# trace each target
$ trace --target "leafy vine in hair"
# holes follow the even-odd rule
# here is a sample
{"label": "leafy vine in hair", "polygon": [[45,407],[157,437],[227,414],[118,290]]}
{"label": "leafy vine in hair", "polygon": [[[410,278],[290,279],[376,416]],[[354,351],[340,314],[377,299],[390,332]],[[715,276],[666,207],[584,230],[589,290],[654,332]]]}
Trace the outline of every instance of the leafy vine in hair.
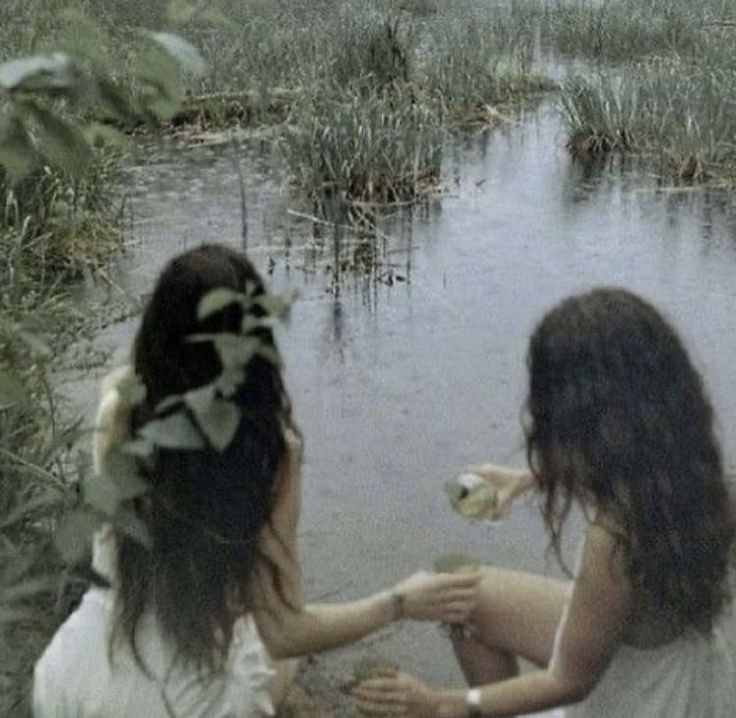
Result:
{"label": "leafy vine in hair", "polygon": [[[104,524],[110,524],[147,546],[150,540],[147,529],[133,509],[133,500],[143,496],[151,489],[138,470],[138,463],[150,458],[157,449],[195,451],[211,448],[222,453],[230,445],[240,424],[243,412],[232,399],[237,390],[245,381],[248,364],[257,356],[279,367],[281,362],[278,352],[259,338],[255,332],[264,329],[272,330],[288,318],[293,298],[269,294],[253,295],[253,287],[247,287],[244,293],[222,288],[212,290],[200,300],[196,317],[202,321],[231,305],[238,304],[243,308],[241,332],[237,334],[228,332],[190,335],[187,340],[192,343],[211,342],[221,361],[222,371],[213,381],[184,393],[167,397],[156,406],[154,418],[141,427],[135,435],[106,452],[100,475],[87,474],[83,482],[85,506],[70,514],[56,532],[56,544],[66,560],[73,563],[81,558],[92,534]],[[138,377],[130,372],[117,381],[115,387],[122,408],[128,413],[146,398],[146,389]],[[249,310],[257,306],[265,313],[258,318]]]}

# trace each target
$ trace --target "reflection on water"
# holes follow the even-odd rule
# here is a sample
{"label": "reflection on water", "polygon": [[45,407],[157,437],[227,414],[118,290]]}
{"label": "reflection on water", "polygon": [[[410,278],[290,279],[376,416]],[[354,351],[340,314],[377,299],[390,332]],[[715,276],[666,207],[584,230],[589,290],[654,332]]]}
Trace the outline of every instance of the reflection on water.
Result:
{"label": "reflection on water", "polygon": [[[401,214],[381,222],[377,256],[367,261],[370,269],[345,273],[338,292],[332,280],[335,258],[328,229],[315,238],[311,222],[286,211],[310,212],[293,200],[280,163],[272,155],[244,149],[241,159],[246,185],[250,253],[277,290],[296,287],[301,294],[290,325],[281,337],[297,416],[307,439],[303,549],[307,579],[314,595],[360,595],[420,566],[430,566],[435,555],[459,549],[502,565],[545,571],[544,536],[535,507],[524,504],[498,528],[463,524],[446,506],[441,484],[457,466],[482,459],[522,461],[519,413],[525,394],[525,352],[528,335],[543,312],[564,296],[599,284],[624,286],[644,295],[664,310],[682,332],[706,376],[721,421],[728,457],[734,457],[736,325],[736,250],[720,197],[712,192],[661,187],[624,162],[619,168],[574,166],[564,150],[564,134],[555,111],[544,109],[504,128],[457,144],[447,155],[444,198],[412,216]],[[129,183],[140,243],[123,262],[121,285],[135,295],[146,291],[166,258],[201,241],[241,242],[240,193],[230,147],[189,149],[161,146],[152,166],[130,168]],[[441,683],[449,680],[450,650],[425,628],[410,628],[388,643],[401,664]],[[116,347],[116,362],[124,357],[134,324],[112,326],[99,340]],[[340,671],[340,656],[323,660],[327,670]],[[353,252],[357,246],[346,243],[342,251]]]}

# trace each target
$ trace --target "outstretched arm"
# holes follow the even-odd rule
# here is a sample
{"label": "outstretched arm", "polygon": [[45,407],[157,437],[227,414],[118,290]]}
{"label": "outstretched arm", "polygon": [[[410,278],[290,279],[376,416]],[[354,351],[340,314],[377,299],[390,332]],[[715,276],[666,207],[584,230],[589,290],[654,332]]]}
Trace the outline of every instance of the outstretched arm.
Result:
{"label": "outstretched arm", "polygon": [[338,604],[286,605],[272,584],[263,595],[265,602],[254,612],[260,633],[272,657],[276,659],[288,658],[331,649],[357,641],[374,631],[392,622],[403,618],[452,623],[461,623],[467,620],[475,604],[479,582],[478,574],[439,574],[417,573],[388,590],[382,591],[362,600]]}
{"label": "outstretched arm", "polygon": [[392,622],[403,618],[451,623],[461,623],[467,620],[475,605],[480,579],[478,574],[438,574],[418,573],[388,589],[357,601],[338,604],[306,605],[303,599],[297,549],[297,528],[301,492],[298,447],[292,446],[292,462],[283,477],[276,508],[270,525],[266,527],[261,538],[261,552],[266,558],[259,567],[254,584],[254,616],[262,638],[273,659],[283,659],[326,650],[351,643]]}

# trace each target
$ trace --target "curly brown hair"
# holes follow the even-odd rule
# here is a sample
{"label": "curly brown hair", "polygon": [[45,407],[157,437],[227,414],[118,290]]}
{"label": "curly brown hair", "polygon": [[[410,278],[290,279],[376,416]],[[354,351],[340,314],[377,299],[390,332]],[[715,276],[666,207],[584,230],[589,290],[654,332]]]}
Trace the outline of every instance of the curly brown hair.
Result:
{"label": "curly brown hair", "polygon": [[526,437],[528,460],[543,495],[543,514],[556,556],[561,557],[560,541],[563,525],[576,499],[586,508],[598,508],[613,518],[619,528],[617,539],[634,595],[659,616],[665,617],[677,626],[708,633],[730,598],[729,566],[736,527],[734,510],[724,476],[720,448],[713,429],[714,417],[701,380],[677,334],[655,308],[632,293],[618,289],[597,289],[563,301],[545,316],[532,335],[528,356],[530,383]]}

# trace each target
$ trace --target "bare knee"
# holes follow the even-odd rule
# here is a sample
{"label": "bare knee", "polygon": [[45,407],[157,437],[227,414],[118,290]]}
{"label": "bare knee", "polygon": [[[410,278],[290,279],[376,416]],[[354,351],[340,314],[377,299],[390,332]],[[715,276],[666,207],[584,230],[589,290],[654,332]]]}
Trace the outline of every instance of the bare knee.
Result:
{"label": "bare knee", "polygon": [[469,685],[473,686],[482,685],[512,678],[519,674],[519,666],[516,656],[501,649],[494,648],[470,635],[463,635],[458,632],[451,636],[451,642],[460,667]]}
{"label": "bare knee", "polygon": [[551,655],[555,632],[570,592],[570,584],[540,576],[490,567],[484,567],[478,601],[470,620],[477,641],[486,647],[509,655],[522,657],[539,665],[547,665]]}

